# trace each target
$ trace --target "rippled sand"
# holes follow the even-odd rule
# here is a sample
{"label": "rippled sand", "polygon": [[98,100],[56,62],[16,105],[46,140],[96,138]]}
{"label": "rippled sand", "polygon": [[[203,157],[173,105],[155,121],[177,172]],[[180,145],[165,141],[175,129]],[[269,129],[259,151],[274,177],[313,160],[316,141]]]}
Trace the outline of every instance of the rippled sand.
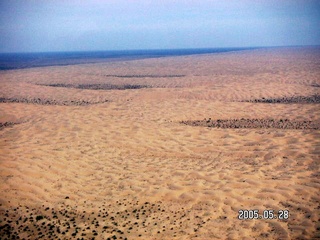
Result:
{"label": "rippled sand", "polygon": [[[319,209],[320,195],[319,163],[320,159],[320,133],[318,129],[255,128],[216,128],[181,124],[182,121],[194,121],[206,119],[287,119],[292,122],[320,122],[320,104],[315,102],[273,103],[254,101],[258,99],[280,99],[320,95],[320,51],[313,49],[266,49],[219,54],[162,58],[130,61],[37,68],[0,72],[0,182],[0,235],[12,239],[15,235],[29,239],[67,239],[71,238],[120,239],[236,239],[307,239],[320,237]],[[276,216],[279,210],[289,210],[289,218],[284,220],[274,219],[238,220],[238,212],[242,210],[259,209],[261,216],[264,210],[274,210]],[[123,86],[145,86],[140,88]]]}

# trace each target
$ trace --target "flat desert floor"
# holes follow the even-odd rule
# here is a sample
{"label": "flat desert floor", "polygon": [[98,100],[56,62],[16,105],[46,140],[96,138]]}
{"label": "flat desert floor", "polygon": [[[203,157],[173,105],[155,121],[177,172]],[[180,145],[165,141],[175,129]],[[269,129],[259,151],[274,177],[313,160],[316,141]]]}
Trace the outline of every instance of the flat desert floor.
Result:
{"label": "flat desert floor", "polygon": [[[0,72],[0,229],[1,239],[82,239],[311,239],[320,238],[320,174],[319,170],[320,152],[320,87],[320,50],[313,48],[276,48],[203,55],[186,56],[24,69]],[[240,210],[259,210],[259,219],[238,219]],[[244,217],[252,218],[251,213],[243,211]],[[274,217],[270,214],[267,210],[273,211]]]}

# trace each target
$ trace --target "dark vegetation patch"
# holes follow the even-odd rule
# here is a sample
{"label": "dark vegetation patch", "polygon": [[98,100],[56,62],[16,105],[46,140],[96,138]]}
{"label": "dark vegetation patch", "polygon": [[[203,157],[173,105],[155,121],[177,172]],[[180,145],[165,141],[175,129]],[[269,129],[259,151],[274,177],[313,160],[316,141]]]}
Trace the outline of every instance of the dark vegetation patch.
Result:
{"label": "dark vegetation patch", "polygon": [[84,89],[101,90],[117,90],[134,89],[149,88],[151,87],[146,85],[130,84],[119,85],[107,84],[80,84],[82,85],[78,85],[77,88]]}
{"label": "dark vegetation patch", "polygon": [[[173,209],[164,206],[161,201],[155,202],[149,202],[129,201],[124,199],[111,204],[107,203],[101,204],[97,210],[93,211],[86,207],[81,210],[76,206],[62,204],[53,208],[43,205],[41,207],[33,208],[26,206],[21,206],[6,208],[0,206],[0,233],[1,239],[92,239],[94,238],[101,239],[136,239],[139,237],[142,239],[157,236],[159,239],[164,236],[176,237],[189,235],[189,237],[196,235],[201,228],[212,218],[206,217],[201,214],[197,215],[197,211],[195,211],[178,206]],[[199,204],[195,207],[201,208],[209,204]],[[193,229],[193,232],[186,233],[186,229]]]}
{"label": "dark vegetation patch", "polygon": [[101,101],[97,102],[91,102],[83,100],[79,100],[63,101],[59,101],[47,99],[35,98],[30,98],[32,99],[26,98],[0,98],[0,103],[23,103],[32,104],[47,105],[51,105],[70,106],[83,106],[102,103],[108,102],[108,100]]}
{"label": "dark vegetation patch", "polygon": [[131,84],[116,85],[114,84],[75,84],[66,84],[59,83],[55,84],[48,84],[43,86],[57,87],[72,88],[82,89],[99,90],[117,90],[136,89],[146,88],[150,88],[152,87],[147,85]]}
{"label": "dark vegetation patch", "polygon": [[126,78],[178,78],[187,76],[185,75],[154,75],[150,74],[152,75],[103,75],[107,77]]}
{"label": "dark vegetation patch", "polygon": [[314,83],[316,84],[311,84],[312,87],[320,87],[320,84]]}
{"label": "dark vegetation patch", "polygon": [[5,122],[1,123],[0,121],[0,130],[4,129],[4,128],[13,126],[14,125],[18,124],[20,123],[12,122]]}
{"label": "dark vegetation patch", "polygon": [[268,129],[266,128],[285,129],[320,129],[320,122],[306,121],[292,121],[288,119],[278,119],[280,120],[272,119],[243,119],[245,118],[237,119],[221,119],[213,120],[210,118],[208,119],[192,121],[191,120],[185,121],[181,121],[182,124],[193,126],[197,126],[217,128],[231,128],[235,129],[240,128],[246,128],[251,129],[260,128]]}
{"label": "dark vegetation patch", "polygon": [[320,102],[320,95],[318,94],[313,94],[315,95],[307,96],[295,96],[291,97],[273,98],[266,98],[256,99],[244,101],[244,102],[263,103],[277,103],[290,104],[295,103],[300,104],[298,103],[305,104],[319,104]]}
{"label": "dark vegetation patch", "polygon": [[59,83],[55,84],[38,84],[42,86],[59,87],[70,88],[75,88],[75,85],[71,84],[66,84]]}

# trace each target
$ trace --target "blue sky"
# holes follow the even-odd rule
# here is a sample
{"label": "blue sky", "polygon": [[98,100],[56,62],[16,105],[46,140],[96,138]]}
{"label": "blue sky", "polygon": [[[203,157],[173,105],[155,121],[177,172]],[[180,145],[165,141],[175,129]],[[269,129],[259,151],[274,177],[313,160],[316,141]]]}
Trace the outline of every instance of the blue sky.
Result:
{"label": "blue sky", "polygon": [[102,1],[94,0],[90,1],[70,0],[30,0],[26,1],[12,0],[0,0],[0,52],[67,51],[149,49],[198,48],[239,47],[262,46],[311,45],[320,45],[320,1],[316,0],[200,0],[164,0],[160,1],[144,0],[116,0]]}

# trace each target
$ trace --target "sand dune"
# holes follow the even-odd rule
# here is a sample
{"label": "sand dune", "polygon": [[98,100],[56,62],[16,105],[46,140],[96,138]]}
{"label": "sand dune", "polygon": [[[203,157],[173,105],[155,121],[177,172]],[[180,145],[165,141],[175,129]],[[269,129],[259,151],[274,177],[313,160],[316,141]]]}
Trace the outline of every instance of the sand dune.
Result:
{"label": "sand dune", "polygon": [[[258,128],[216,128],[181,124],[181,121],[194,121],[204,119],[286,119],[295,123],[307,122],[320,123],[320,106],[318,102],[258,102],[254,99],[294,99],[301,96],[305,98],[320,94],[320,53],[311,49],[268,49],[208,55],[189,56],[52,67],[44,67],[0,72],[0,99],[17,99],[13,101],[4,100],[0,105],[0,176],[1,180],[0,213],[0,234],[10,239],[17,235],[27,239],[68,239],[72,238],[119,239],[312,239],[320,238],[319,181],[320,129],[265,128],[263,124]],[[277,217],[280,210],[289,210],[288,219],[256,219],[238,220],[239,210],[251,210],[258,209],[261,216],[264,210],[273,210]],[[105,86],[146,85],[147,88],[127,89],[123,88],[109,89],[71,88],[67,86],[87,86],[91,84]],[[58,104],[38,104],[34,99]],[[70,104],[75,102],[85,102],[89,104]]]}

